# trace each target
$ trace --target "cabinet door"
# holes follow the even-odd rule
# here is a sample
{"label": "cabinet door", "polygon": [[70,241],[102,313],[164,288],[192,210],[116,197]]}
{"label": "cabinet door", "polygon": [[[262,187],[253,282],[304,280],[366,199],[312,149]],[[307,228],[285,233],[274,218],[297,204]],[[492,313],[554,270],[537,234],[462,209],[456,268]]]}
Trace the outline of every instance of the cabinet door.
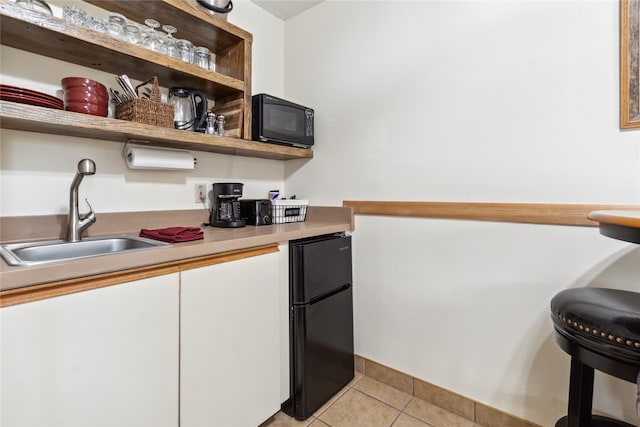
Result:
{"label": "cabinet door", "polygon": [[4,308],[0,309],[0,349],[1,363],[0,424],[7,427],[20,426],[120,426],[178,426],[179,276],[175,274],[167,275]]}
{"label": "cabinet door", "polygon": [[278,411],[280,406],[279,257],[277,252],[181,272],[181,341],[180,426],[242,427],[256,426]]}

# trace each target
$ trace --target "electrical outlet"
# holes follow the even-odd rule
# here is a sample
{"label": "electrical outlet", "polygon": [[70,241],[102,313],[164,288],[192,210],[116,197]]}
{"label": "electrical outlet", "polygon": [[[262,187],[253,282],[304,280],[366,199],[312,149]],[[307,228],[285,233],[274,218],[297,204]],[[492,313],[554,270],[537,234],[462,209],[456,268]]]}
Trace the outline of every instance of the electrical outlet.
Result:
{"label": "electrical outlet", "polygon": [[207,195],[206,184],[202,183],[196,183],[195,186],[195,203],[202,203],[206,201]]}

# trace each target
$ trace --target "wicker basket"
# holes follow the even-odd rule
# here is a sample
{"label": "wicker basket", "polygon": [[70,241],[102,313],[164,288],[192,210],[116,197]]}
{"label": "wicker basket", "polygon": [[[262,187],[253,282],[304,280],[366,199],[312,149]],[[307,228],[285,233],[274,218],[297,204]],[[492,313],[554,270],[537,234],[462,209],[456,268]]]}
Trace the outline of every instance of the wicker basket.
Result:
{"label": "wicker basket", "polygon": [[168,128],[174,128],[174,109],[172,105],[162,104],[158,80],[155,76],[135,87],[137,93],[139,88],[151,82],[152,82],[152,90],[149,99],[141,98],[135,98],[128,100],[116,105],[116,118],[130,121]]}

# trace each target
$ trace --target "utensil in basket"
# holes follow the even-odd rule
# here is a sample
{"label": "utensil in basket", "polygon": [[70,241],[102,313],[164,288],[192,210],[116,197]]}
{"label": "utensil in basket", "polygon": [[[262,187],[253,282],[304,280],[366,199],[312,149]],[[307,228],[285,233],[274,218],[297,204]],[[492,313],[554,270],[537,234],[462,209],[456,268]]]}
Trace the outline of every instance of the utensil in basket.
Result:
{"label": "utensil in basket", "polygon": [[116,76],[115,78],[116,80],[123,90],[125,97],[129,99],[138,97],[138,96],[131,83],[129,79],[126,75],[121,75],[123,76]]}
{"label": "utensil in basket", "polygon": [[[158,80],[156,75],[135,87],[134,91],[135,97],[116,105],[116,118],[141,123],[169,128],[174,128],[174,111],[173,106],[162,103]],[[153,84],[148,99],[138,96],[138,90],[149,83]]]}

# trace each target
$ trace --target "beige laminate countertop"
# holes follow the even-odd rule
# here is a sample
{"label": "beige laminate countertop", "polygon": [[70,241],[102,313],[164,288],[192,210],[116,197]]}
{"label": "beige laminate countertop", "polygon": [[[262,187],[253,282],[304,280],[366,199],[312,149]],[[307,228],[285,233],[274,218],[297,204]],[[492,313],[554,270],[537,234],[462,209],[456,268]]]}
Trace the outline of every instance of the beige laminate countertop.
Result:
{"label": "beige laminate countertop", "polygon": [[[263,226],[247,226],[239,228],[226,228],[203,227],[201,223],[208,220],[205,210],[184,211],[98,214],[98,222],[89,229],[91,236],[124,234],[137,235],[141,228],[159,228],[175,226],[186,226],[201,227],[204,232],[204,240],[174,244],[169,247],[161,247],[131,252],[25,267],[9,266],[3,259],[0,265],[0,291],[130,269],[277,243],[313,236],[353,230],[353,217],[351,208],[335,207],[315,207],[309,206],[306,221],[301,222]],[[55,239],[60,237],[60,222],[65,220],[62,216],[43,217],[17,217],[1,218],[2,243],[18,241]]]}

